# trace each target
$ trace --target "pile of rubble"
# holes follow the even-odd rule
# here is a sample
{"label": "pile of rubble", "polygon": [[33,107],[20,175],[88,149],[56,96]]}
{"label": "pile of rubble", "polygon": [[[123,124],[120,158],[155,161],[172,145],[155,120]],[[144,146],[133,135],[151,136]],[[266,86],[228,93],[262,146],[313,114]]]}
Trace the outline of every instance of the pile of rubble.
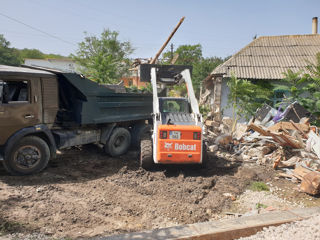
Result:
{"label": "pile of rubble", "polygon": [[295,182],[301,182],[301,190],[309,194],[315,195],[320,194],[320,140],[319,131],[317,127],[310,125],[313,116],[300,105],[296,102],[291,104],[282,112],[279,111],[267,105],[257,110],[256,115],[250,120],[248,124],[237,124],[236,131],[232,132],[232,119],[223,117],[222,121],[206,120],[206,124],[209,138],[209,150],[216,153],[218,156],[227,151],[228,153],[223,155],[234,160],[248,162],[254,162],[258,164],[268,164],[273,166],[273,168],[279,170],[279,176],[289,179]]}

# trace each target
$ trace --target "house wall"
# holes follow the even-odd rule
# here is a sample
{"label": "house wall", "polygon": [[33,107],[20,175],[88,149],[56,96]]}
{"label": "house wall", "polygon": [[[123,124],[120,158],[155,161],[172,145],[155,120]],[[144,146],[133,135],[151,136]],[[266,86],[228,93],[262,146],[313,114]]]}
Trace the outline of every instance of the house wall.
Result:
{"label": "house wall", "polygon": [[[229,78],[224,78],[222,79],[221,90],[221,103],[222,117],[228,117],[232,118],[232,107],[227,107],[228,103],[228,96],[230,92],[230,90],[228,86],[227,85]],[[279,84],[279,80],[265,80],[268,81],[272,84]],[[242,123],[246,122],[246,119],[242,118],[244,119],[239,119],[238,123],[239,122]],[[305,95],[306,97],[308,96],[306,95]],[[284,84],[286,83],[281,83]],[[270,100],[272,100],[271,98]]]}
{"label": "house wall", "polygon": [[227,80],[228,82],[229,78],[224,78],[222,79],[221,88],[221,103],[222,117],[224,117],[224,116],[232,118],[232,108],[229,108],[227,107],[228,103],[228,96],[230,92],[230,90],[228,86],[227,85]]}
{"label": "house wall", "polygon": [[70,72],[78,72],[76,71],[80,68],[79,67],[74,61],[66,59],[25,59],[24,65],[33,66],[49,68],[65,71]]}

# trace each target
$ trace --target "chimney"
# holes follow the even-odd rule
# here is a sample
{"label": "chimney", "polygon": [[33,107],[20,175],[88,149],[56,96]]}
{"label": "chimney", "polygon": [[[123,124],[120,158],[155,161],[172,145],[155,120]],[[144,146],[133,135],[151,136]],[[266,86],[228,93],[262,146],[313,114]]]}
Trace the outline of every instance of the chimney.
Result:
{"label": "chimney", "polygon": [[318,18],[317,17],[313,17],[312,20],[312,34],[318,34]]}

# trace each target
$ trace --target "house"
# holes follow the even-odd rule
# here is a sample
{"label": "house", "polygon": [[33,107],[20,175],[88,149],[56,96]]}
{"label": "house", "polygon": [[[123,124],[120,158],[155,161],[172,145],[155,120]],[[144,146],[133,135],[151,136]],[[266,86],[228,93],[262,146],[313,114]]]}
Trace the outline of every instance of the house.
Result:
{"label": "house", "polygon": [[77,72],[77,71],[79,68],[79,66],[71,59],[66,58],[62,59],[38,59],[26,58],[24,62],[25,65],[37,67],[41,67],[55,69],[64,71],[69,72]]}
{"label": "house", "polygon": [[[320,52],[320,36],[317,32],[317,18],[313,18],[313,30],[312,34],[302,35],[265,36],[260,37],[254,40],[234,55],[224,63],[220,65],[204,80],[205,92],[201,98],[202,101],[210,104],[212,112],[219,118],[225,116],[232,117],[232,109],[227,108],[229,90],[227,83],[233,73],[239,79],[246,79],[256,81],[270,81],[270,83],[275,83],[284,78],[283,73],[290,69],[295,72],[304,69],[310,62],[315,64],[316,58],[316,54]],[[274,96],[275,99],[279,96]]]}

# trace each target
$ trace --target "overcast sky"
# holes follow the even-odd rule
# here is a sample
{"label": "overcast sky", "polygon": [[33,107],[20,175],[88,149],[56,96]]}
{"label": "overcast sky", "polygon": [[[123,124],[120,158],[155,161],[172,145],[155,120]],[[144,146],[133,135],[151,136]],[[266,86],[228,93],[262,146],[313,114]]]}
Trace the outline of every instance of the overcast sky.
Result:
{"label": "overcast sky", "polygon": [[12,47],[20,48],[35,48],[47,53],[55,53],[65,55],[76,52],[77,43],[83,40],[85,31],[91,35],[98,35],[106,28],[119,31],[121,40],[129,40],[136,49],[132,57],[150,58],[154,56],[182,16],[187,17],[171,41],[176,47],[182,44],[201,44],[203,48],[203,55],[207,57],[212,56],[225,57],[233,54],[252,41],[254,36],[304,34],[311,34],[312,17],[320,17],[320,0],[222,0],[218,1],[212,0],[161,0],[156,1],[150,0],[86,0],[0,0],[0,34],[4,35],[6,39],[10,41]]}

